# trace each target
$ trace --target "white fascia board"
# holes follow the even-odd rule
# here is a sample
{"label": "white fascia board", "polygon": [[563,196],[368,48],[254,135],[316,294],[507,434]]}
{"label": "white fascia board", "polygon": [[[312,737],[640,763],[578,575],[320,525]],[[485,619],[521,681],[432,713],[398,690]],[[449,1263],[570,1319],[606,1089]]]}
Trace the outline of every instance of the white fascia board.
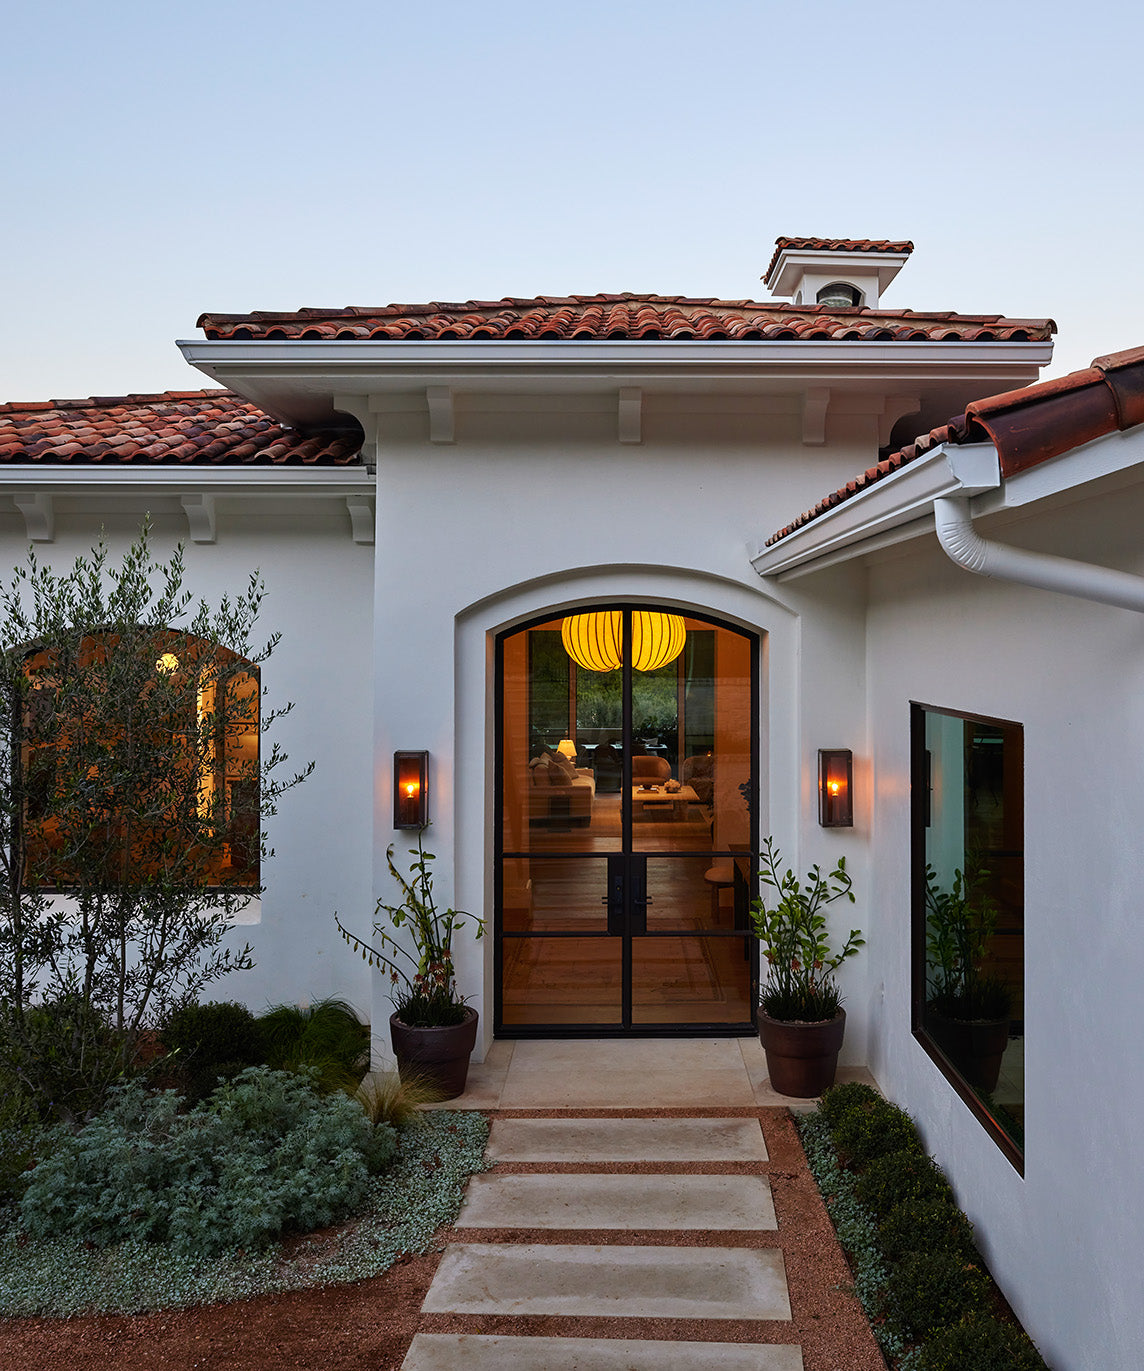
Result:
{"label": "white fascia board", "polygon": [[360,492],[373,493],[377,482],[363,467],[345,468],[278,466],[251,468],[192,465],[149,467],[141,464],[105,465],[11,465],[0,465],[0,491],[7,493],[31,490],[54,490],[62,493],[73,490],[133,493],[178,493],[184,490],[206,490],[221,494],[263,496],[273,493],[342,496]]}
{"label": "white fascia board", "polygon": [[933,499],[951,494],[974,495],[998,488],[1001,479],[997,454],[992,444],[977,444],[959,447],[942,445],[820,515],[771,546],[760,549],[751,556],[751,563],[760,576],[792,579],[874,550],[901,538],[912,537],[931,529]]}
{"label": "white fascia board", "polygon": [[223,384],[245,376],[369,378],[372,383],[462,376],[468,380],[515,375],[536,380],[565,374],[570,376],[671,378],[761,377],[771,373],[798,380],[799,375],[864,380],[883,376],[920,375],[943,379],[1027,370],[1031,376],[1051,360],[1052,342],[848,342],[836,340],[743,341],[599,340],[562,341],[432,340],[413,342],[386,340],[182,340],[176,344],[190,364]]}

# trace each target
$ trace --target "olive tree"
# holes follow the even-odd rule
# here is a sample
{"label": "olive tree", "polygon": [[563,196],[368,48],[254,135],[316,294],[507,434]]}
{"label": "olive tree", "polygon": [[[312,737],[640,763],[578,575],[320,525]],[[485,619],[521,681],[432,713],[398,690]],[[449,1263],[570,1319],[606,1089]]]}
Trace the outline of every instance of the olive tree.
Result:
{"label": "olive tree", "polygon": [[255,573],[244,590],[211,606],[185,590],[182,546],[163,565],[153,560],[147,525],[117,565],[102,542],[62,575],[38,563],[33,551],[0,590],[0,1007],[5,1072],[45,1110],[69,1120],[97,1107],[110,1084],[132,1066],[141,1032],[226,973],[251,966],[251,949],[224,946],[236,904],[260,893],[261,858],[268,855],[264,825],[282,796],[313,768],[290,774],[280,748],[259,743],[267,728],[291,708],[263,709],[259,669],[279,640],[253,640],[265,585]]}

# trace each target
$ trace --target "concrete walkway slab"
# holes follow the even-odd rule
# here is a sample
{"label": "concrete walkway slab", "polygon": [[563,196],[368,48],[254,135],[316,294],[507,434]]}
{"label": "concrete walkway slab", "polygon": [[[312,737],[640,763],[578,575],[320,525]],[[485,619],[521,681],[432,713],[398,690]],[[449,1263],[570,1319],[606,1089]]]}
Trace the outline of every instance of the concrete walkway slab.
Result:
{"label": "concrete walkway slab", "polygon": [[511,1244],[449,1244],[421,1307],[425,1313],[597,1316],[726,1319],[789,1320],[791,1316],[782,1252],[772,1249]]}
{"label": "concrete walkway slab", "polygon": [[676,1119],[600,1118],[594,1119],[497,1119],[492,1124],[487,1154],[492,1161],[593,1163],[600,1162],[755,1162],[768,1160],[761,1128],[757,1119],[700,1118]]}
{"label": "concrete walkway slab", "polygon": [[555,1174],[475,1174],[469,1181],[465,1203],[455,1225],[459,1228],[619,1229],[644,1230],[775,1230],[777,1223],[768,1179],[759,1176],[682,1174]]}
{"label": "concrete walkway slab", "polygon": [[401,1371],[515,1371],[803,1371],[804,1365],[800,1347],[788,1345],[741,1344],[683,1341],[672,1342],[626,1339],[517,1337],[470,1334],[416,1334]]}

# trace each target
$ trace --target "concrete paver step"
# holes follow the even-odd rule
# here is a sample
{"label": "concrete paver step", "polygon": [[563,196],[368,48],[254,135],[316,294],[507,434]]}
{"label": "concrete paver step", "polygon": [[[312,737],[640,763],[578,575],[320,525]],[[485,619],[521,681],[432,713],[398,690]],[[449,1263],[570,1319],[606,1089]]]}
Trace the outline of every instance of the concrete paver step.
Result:
{"label": "concrete paver step", "polygon": [[783,1256],[778,1249],[516,1244],[455,1244],[447,1247],[422,1306],[425,1313],[598,1316],[786,1320],[791,1318]]}
{"label": "concrete paver step", "polygon": [[649,1340],[491,1336],[475,1334],[421,1334],[416,1334],[401,1371],[524,1371],[803,1371],[803,1357],[798,1346]]}
{"label": "concrete paver step", "polygon": [[768,1179],[758,1176],[686,1174],[543,1174],[478,1174],[469,1181],[465,1204],[455,1225],[459,1228],[621,1229],[640,1230],[775,1230],[777,1223]]}
{"label": "concrete paver step", "polygon": [[492,1124],[487,1154],[492,1160],[520,1162],[688,1162],[703,1161],[738,1162],[767,1161],[767,1153],[758,1119],[721,1118],[652,1119],[606,1118],[590,1119],[497,1119]]}

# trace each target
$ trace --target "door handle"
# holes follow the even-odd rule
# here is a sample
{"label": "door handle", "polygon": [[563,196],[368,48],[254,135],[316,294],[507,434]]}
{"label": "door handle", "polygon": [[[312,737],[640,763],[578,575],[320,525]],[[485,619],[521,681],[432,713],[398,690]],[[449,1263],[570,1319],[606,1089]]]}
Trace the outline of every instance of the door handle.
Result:
{"label": "door handle", "polygon": [[601,902],[607,906],[607,933],[612,936],[622,936],[625,930],[625,884],[626,864],[622,854],[613,854],[608,857],[607,894]]}
{"label": "door handle", "polygon": [[654,902],[648,893],[647,882],[647,864],[645,858],[631,857],[630,864],[632,889],[631,896],[630,932],[635,937],[647,932],[647,923],[646,908]]}

